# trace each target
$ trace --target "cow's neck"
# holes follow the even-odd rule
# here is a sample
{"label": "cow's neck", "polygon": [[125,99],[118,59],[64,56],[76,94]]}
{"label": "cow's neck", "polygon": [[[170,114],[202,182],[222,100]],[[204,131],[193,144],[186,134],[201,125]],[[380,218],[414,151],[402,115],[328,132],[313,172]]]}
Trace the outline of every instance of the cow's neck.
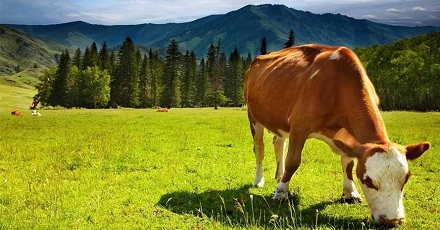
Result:
{"label": "cow's neck", "polygon": [[[384,144],[389,142],[389,140],[383,120],[381,114],[375,101],[373,100],[363,100],[363,103],[358,104],[352,106],[351,113],[348,117],[348,129],[358,141],[360,144],[371,143]],[[368,93],[374,93],[373,91]]]}

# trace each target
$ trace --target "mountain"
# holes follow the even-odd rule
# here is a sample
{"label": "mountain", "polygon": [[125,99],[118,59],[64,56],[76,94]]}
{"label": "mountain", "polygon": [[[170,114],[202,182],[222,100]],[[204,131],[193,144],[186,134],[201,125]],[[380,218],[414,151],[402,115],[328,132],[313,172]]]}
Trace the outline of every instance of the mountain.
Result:
{"label": "mountain", "polygon": [[207,48],[211,43],[217,44],[220,38],[223,51],[229,54],[236,46],[243,55],[250,53],[254,56],[259,53],[262,36],[266,37],[268,50],[278,50],[282,48],[290,30],[294,31],[296,38],[295,44],[320,43],[331,45],[344,45],[352,48],[361,47],[377,44],[385,44],[401,39],[440,30],[440,27],[413,27],[393,26],[376,23],[366,20],[360,20],[337,14],[315,14],[290,8],[283,5],[272,5],[268,4],[259,6],[250,5],[223,15],[213,15],[190,22],[184,23],[121,25],[110,26],[89,24],[81,21],[52,25],[6,25],[30,35],[52,40],[68,46],[84,48],[88,46],[94,41],[99,45],[106,41],[109,47],[114,47],[121,44],[128,35],[137,44],[149,47],[157,48],[163,52],[172,38],[177,40],[182,51],[191,50],[199,57],[206,56]]}
{"label": "mountain", "polygon": [[23,86],[30,85],[34,85],[36,81],[35,76],[39,75],[41,71],[48,67],[56,64],[56,57],[66,46],[45,39],[41,39],[27,35],[2,25],[0,25],[0,81],[6,81],[11,85]]}

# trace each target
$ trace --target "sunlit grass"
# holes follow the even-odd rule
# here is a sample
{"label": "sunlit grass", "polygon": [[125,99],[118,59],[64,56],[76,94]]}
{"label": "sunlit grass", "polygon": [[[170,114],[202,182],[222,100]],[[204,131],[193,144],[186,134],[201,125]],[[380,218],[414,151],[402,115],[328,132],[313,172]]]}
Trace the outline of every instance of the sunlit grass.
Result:
{"label": "sunlit grass", "polygon": [[[367,203],[349,205],[338,203],[342,190],[342,180],[339,159],[325,144],[315,140],[308,141],[304,153],[302,165],[293,178],[291,185],[292,202],[279,204],[270,200],[277,181],[272,179],[275,173],[274,155],[271,146],[271,135],[265,135],[266,153],[264,169],[266,180],[265,188],[252,188],[255,161],[252,149],[252,142],[245,109],[221,109],[217,111],[208,109],[172,109],[167,113],[158,113],[151,109],[89,110],[42,110],[42,117],[33,117],[27,113],[22,117],[13,117],[5,110],[0,115],[0,229],[158,229],[180,229],[267,228],[284,229],[288,228],[311,229],[366,229],[372,226]],[[439,190],[440,179],[437,175],[440,171],[438,144],[440,140],[440,113],[387,112],[384,117],[391,139],[406,144],[429,139],[434,146],[424,156],[410,164],[412,176],[405,190],[406,222],[400,229],[438,229],[440,211]]]}

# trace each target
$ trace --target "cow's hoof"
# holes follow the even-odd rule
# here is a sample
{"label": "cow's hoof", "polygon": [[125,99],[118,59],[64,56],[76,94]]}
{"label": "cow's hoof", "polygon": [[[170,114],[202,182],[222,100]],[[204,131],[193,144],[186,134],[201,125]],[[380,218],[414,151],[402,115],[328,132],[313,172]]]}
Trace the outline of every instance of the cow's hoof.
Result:
{"label": "cow's hoof", "polygon": [[347,204],[361,203],[361,199],[362,198],[358,197],[345,198],[344,193],[340,199],[340,203],[349,203]]}
{"label": "cow's hoof", "polygon": [[260,178],[262,179],[258,179],[256,178],[254,182],[254,186],[259,188],[264,186],[265,182],[264,177]]}
{"label": "cow's hoof", "polygon": [[279,192],[275,191],[275,193],[273,197],[273,200],[278,201],[284,201],[288,200],[288,192]]}
{"label": "cow's hoof", "polygon": [[287,200],[288,198],[289,188],[287,183],[283,183],[281,182],[277,185],[273,199],[275,200],[282,201]]}

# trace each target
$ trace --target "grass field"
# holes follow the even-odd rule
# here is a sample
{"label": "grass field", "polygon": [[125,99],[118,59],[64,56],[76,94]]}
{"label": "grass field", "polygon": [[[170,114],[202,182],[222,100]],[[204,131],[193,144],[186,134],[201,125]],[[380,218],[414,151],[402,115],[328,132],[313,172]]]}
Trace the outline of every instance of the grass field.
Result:
{"label": "grass field", "polygon": [[[224,108],[217,111],[210,109],[173,109],[168,113],[156,113],[153,109],[85,110],[42,110],[42,117],[32,117],[27,110],[23,117],[12,117],[9,110],[3,109],[0,115],[0,229],[194,229],[267,228],[284,229],[288,228],[309,229],[365,229],[372,228],[370,213],[365,201],[360,204],[340,204],[338,200],[342,192],[342,181],[339,159],[326,145],[315,140],[309,140],[304,151],[302,165],[293,178],[291,185],[292,198],[289,203],[277,204],[270,199],[277,182],[272,179],[275,173],[274,155],[271,146],[271,136],[266,134],[265,187],[258,189],[252,187],[255,163],[245,110]],[[412,176],[405,188],[406,222],[398,229],[440,229],[440,148],[440,113],[386,112],[384,117],[391,140],[406,144],[426,140],[431,141],[432,147],[425,155],[410,164]]]}

